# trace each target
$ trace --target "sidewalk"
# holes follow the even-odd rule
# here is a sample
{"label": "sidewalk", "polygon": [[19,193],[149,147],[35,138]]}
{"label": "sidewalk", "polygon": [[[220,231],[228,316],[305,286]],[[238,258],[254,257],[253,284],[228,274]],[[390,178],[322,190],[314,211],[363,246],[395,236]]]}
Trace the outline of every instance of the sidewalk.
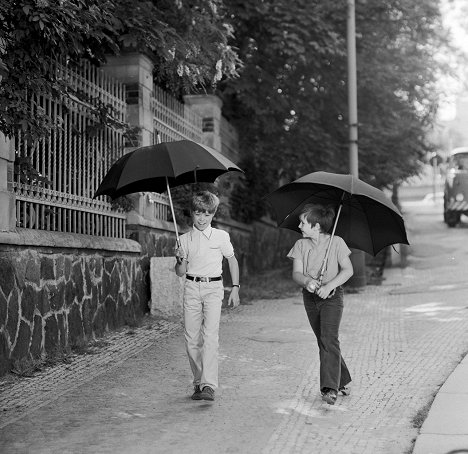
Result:
{"label": "sidewalk", "polygon": [[445,454],[450,452],[457,453],[468,453],[468,355],[467,355],[457,367],[438,392],[432,405],[428,415],[422,427],[414,448],[413,454]]}
{"label": "sidewalk", "polygon": [[[459,367],[460,358],[468,349],[468,323],[466,269],[468,247],[462,248],[468,229],[454,229],[447,233],[437,214],[419,216],[411,238],[412,250],[407,269],[388,268],[382,286],[368,286],[362,293],[346,295],[341,335],[342,350],[353,377],[352,395],[339,398],[335,406],[324,405],[318,391],[318,349],[304,313],[300,295],[282,300],[259,300],[250,305],[223,311],[220,333],[220,386],[214,403],[190,401],[191,380],[180,323],[149,320],[140,328],[113,333],[105,339],[108,343],[94,355],[79,356],[71,363],[52,368],[31,378],[0,386],[0,450],[2,454],[46,453],[181,454],[197,452],[208,454],[312,454],[410,454],[416,438],[414,454],[448,454],[455,442],[466,443],[455,436],[442,439],[446,414],[445,400],[453,389],[465,390],[458,380],[466,383],[466,359]],[[421,433],[412,425],[415,417],[436,395]],[[451,424],[451,431],[466,425],[467,414],[453,412],[457,424]],[[458,405],[449,402],[451,410],[468,408],[462,396],[457,394]],[[437,437],[440,443],[436,444],[429,437]]]}
{"label": "sidewalk", "polygon": [[[468,347],[463,353],[463,358],[441,387],[434,399],[415,443],[412,454],[433,454],[468,453]],[[448,291],[456,289],[468,289],[468,279],[466,275],[460,280],[449,277],[445,283],[439,279],[440,284],[436,283],[428,287],[425,291],[438,291],[443,290]],[[408,203],[406,207],[414,206],[417,214],[428,215],[434,210],[438,214],[442,212],[442,204],[440,199],[439,203],[428,203],[424,204]],[[386,276],[393,275],[392,279],[403,282],[403,271],[395,268],[386,271]],[[466,233],[467,226],[465,224],[458,227],[465,230],[462,234]],[[459,267],[466,270],[466,262]],[[450,236],[451,229],[444,231]],[[450,298],[445,298],[446,302],[450,302]],[[467,290],[465,290],[465,302],[466,300]],[[450,258],[455,259],[455,255]]]}
{"label": "sidewalk", "polygon": [[[468,453],[468,350],[465,350],[463,358],[440,388],[431,405],[412,450],[412,454],[459,454]],[[385,270],[386,285],[400,285],[405,282],[405,270],[398,268],[392,268]],[[421,291],[421,287],[426,287],[429,291],[442,286],[438,284],[431,285],[426,283],[413,285],[406,289],[406,291]],[[468,280],[464,282],[459,282],[447,285],[461,288],[468,288]]]}

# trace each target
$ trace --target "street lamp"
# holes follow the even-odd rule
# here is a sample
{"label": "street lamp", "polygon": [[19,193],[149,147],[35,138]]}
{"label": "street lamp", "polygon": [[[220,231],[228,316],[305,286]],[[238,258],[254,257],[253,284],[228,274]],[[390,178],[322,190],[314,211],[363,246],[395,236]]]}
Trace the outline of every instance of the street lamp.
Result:
{"label": "street lamp", "polygon": [[[348,101],[349,131],[349,162],[350,174],[356,178],[359,176],[358,169],[358,124],[357,101],[356,37],[355,22],[355,0],[347,0],[347,28],[348,82]],[[351,287],[363,287],[367,284],[365,262],[365,255],[363,251],[353,250],[350,258],[355,272],[348,282]]]}

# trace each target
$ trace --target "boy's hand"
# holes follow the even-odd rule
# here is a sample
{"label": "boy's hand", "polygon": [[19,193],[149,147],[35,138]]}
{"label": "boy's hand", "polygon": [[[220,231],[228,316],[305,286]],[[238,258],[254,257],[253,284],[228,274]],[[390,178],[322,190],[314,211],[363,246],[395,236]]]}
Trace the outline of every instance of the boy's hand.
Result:
{"label": "boy's hand", "polygon": [[233,287],[232,287],[230,295],[228,301],[228,306],[236,307],[240,304],[239,291],[239,287],[235,286]]}
{"label": "boy's hand", "polygon": [[175,254],[177,262],[179,265],[184,261],[182,260],[186,259],[184,250],[183,250],[182,246],[176,246],[175,250]]}
{"label": "boy's hand", "polygon": [[332,288],[326,284],[322,286],[316,290],[316,293],[320,298],[325,299],[330,295],[333,290],[333,288]]}
{"label": "boy's hand", "polygon": [[306,290],[311,293],[316,293],[318,289],[318,281],[314,279],[310,279],[305,287]]}

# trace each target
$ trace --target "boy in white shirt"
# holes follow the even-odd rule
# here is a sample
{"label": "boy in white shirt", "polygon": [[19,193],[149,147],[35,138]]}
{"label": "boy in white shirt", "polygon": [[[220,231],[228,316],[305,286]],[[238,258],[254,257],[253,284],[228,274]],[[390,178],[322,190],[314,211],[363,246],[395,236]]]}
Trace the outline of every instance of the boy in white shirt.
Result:
{"label": "boy in white shirt", "polygon": [[191,209],[194,228],[180,237],[180,245],[176,250],[176,260],[175,271],[178,276],[186,276],[183,305],[186,348],[193,375],[194,392],[192,396],[192,400],[214,400],[215,390],[218,386],[218,338],[221,309],[224,293],[224,287],[222,279],[222,266],[223,258],[227,259],[233,284],[228,303],[234,307],[239,306],[239,267],[229,235],[226,231],[212,227],[211,223],[219,204],[219,198],[208,191],[201,191],[193,195]]}

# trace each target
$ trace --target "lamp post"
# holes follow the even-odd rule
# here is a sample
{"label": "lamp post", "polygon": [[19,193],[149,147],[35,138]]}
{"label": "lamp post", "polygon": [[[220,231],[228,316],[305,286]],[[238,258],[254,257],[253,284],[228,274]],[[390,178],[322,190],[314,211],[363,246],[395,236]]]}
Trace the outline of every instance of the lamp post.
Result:
{"label": "lamp post", "polygon": [[[355,0],[347,0],[347,53],[348,57],[347,61],[348,65],[348,105],[349,127],[349,162],[350,174],[356,178],[359,176],[358,169],[358,124],[357,101],[357,79],[355,18]],[[353,250],[350,258],[355,272],[348,282],[351,287],[364,287],[367,282],[366,276],[365,257],[364,252],[357,250]]]}

